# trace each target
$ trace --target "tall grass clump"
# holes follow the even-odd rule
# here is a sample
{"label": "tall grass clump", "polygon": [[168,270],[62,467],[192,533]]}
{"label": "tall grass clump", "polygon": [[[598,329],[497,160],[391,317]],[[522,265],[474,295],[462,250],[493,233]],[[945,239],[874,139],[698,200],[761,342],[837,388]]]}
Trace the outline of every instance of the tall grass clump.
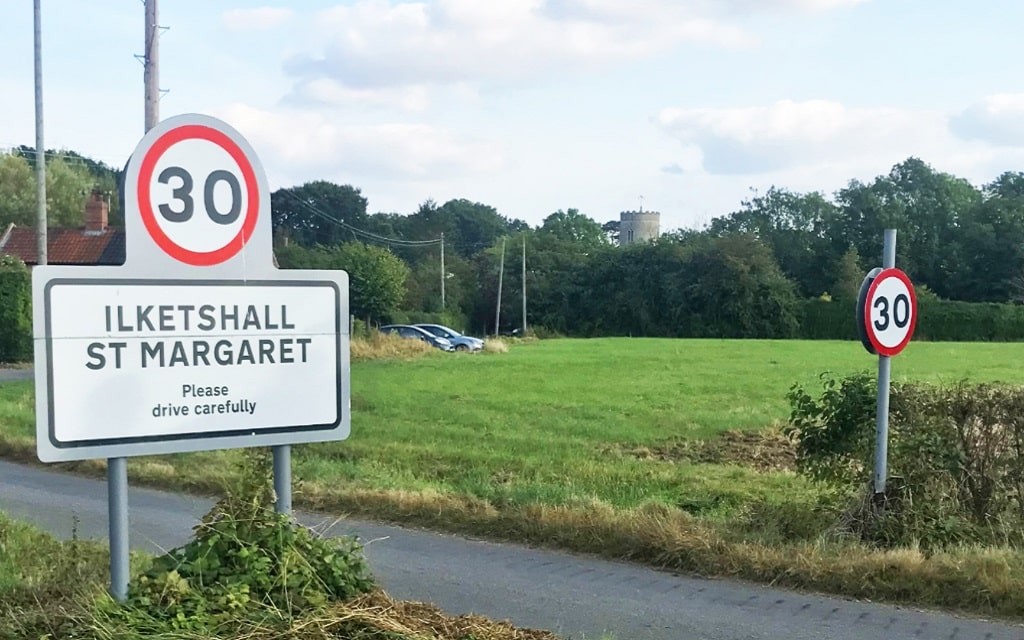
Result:
{"label": "tall grass clump", "polygon": [[438,350],[422,341],[409,339],[389,334],[384,334],[378,331],[371,331],[359,337],[353,337],[350,342],[350,356],[352,361],[388,360],[405,360],[417,358],[428,355]]}
{"label": "tall grass clump", "polygon": [[487,353],[507,353],[509,350],[509,346],[503,339],[495,337],[496,338],[490,338],[485,341],[483,350]]}

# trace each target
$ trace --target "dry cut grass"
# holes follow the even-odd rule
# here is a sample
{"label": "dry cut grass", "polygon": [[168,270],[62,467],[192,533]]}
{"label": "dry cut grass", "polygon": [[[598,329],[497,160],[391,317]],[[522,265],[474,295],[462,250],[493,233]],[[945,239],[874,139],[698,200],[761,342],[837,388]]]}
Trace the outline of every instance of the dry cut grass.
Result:
{"label": "dry cut grass", "polygon": [[[424,342],[418,340],[403,338],[393,335],[374,332],[366,336],[355,337],[351,338],[350,355],[352,362],[382,360],[411,360],[430,355],[447,355]],[[506,353],[510,350],[508,342],[500,338],[490,338],[485,341],[484,353]]]}
{"label": "dry cut grass", "polygon": [[[337,603],[305,613],[285,624],[267,624],[266,620],[241,620],[225,625],[230,628],[229,633],[179,630],[156,634],[146,633],[144,638],[162,640],[280,640],[284,638],[295,640],[559,640],[559,636],[547,631],[516,627],[506,621],[494,621],[479,615],[464,615],[452,616],[429,604],[412,601],[396,601],[384,591],[378,590],[350,601]],[[71,612],[71,618],[77,622],[73,629],[85,629],[96,640],[140,640],[143,636],[121,625],[111,626],[101,619],[93,618],[86,612]],[[45,636],[55,640],[70,640],[78,636],[76,630],[70,635],[57,634]],[[45,603],[38,603],[40,611]]]}
{"label": "dry cut grass", "polygon": [[509,346],[503,339],[495,337],[487,339],[484,344],[484,351],[488,353],[507,353],[509,350]]}
{"label": "dry cut grass", "polygon": [[407,360],[422,357],[438,351],[424,342],[378,332],[373,332],[366,336],[352,338],[350,344],[350,357],[352,361],[393,360]]}
{"label": "dry cut grass", "polygon": [[[392,634],[402,638],[444,640],[557,640],[558,636],[548,631],[520,628],[503,621],[494,621],[478,615],[448,616],[434,606],[419,602],[396,601],[383,591],[375,591],[350,602],[338,604],[315,616],[298,621],[293,627],[294,636],[306,640],[335,640],[347,636],[342,634],[353,624],[368,631]],[[254,634],[252,640],[280,637]]]}

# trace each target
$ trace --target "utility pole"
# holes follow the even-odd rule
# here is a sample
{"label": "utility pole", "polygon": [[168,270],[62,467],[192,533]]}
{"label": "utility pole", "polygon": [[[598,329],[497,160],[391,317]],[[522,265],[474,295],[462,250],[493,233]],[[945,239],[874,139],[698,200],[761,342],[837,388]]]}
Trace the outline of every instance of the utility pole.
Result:
{"label": "utility pole", "polygon": [[526,237],[524,234],[522,244],[522,333],[522,337],[526,338],[527,332],[527,314],[526,291]]}
{"label": "utility pole", "polygon": [[145,132],[151,130],[159,121],[159,100],[160,96],[159,83],[159,52],[158,13],[157,0],[145,0],[145,52],[143,62],[144,66],[145,102]]}
{"label": "utility pole", "polygon": [[34,0],[34,71],[35,93],[35,125],[36,129],[35,144],[36,161],[35,168],[37,208],[37,254],[36,265],[47,265],[47,222],[45,157],[43,115],[42,72],[42,58],[41,13],[41,0]]}
{"label": "utility pole", "polygon": [[499,335],[500,319],[501,300],[503,277],[505,250],[505,238],[503,238],[502,243],[499,273],[497,304],[495,324],[495,336]]}
{"label": "utility pole", "polygon": [[440,235],[441,242],[440,247],[441,284],[441,306],[443,312],[445,308],[445,282],[446,278],[444,252],[444,235],[443,231]]}

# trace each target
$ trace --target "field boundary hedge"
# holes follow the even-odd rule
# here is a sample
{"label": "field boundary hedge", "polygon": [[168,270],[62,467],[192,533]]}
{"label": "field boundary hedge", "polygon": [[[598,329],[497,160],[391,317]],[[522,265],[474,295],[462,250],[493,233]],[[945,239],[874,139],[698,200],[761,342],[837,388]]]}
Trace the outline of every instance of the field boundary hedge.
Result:
{"label": "field boundary hedge", "polygon": [[[926,297],[918,299],[918,317],[914,339],[942,342],[1011,342],[1024,341],[1024,305],[992,303],[974,303],[944,300]],[[800,328],[800,338],[815,340],[849,340],[858,339],[855,317],[855,305],[849,302],[810,299],[801,301]]]}
{"label": "field boundary hedge", "polygon": [[30,360],[32,355],[32,345],[31,278],[30,273],[24,262],[12,256],[0,255],[0,362],[20,362]]}

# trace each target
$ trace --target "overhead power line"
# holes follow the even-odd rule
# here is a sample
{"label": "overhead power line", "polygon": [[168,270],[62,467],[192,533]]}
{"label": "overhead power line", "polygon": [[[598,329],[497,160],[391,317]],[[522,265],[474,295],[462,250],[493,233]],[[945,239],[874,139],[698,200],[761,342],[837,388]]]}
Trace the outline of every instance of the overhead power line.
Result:
{"label": "overhead power line", "polygon": [[297,196],[287,188],[280,191],[287,194],[291,199],[300,204],[313,214],[350,231],[359,236],[391,245],[410,247],[422,247],[440,245],[443,240],[443,236],[436,239],[419,241],[396,238],[391,238],[361,229],[343,221],[325,212],[303,199]]}
{"label": "overhead power line", "polygon": [[284,192],[290,198],[304,207],[310,212],[319,217],[351,231],[355,234],[380,242],[399,246],[418,247],[436,246],[443,242],[446,247],[456,247],[464,249],[477,249],[495,246],[493,242],[452,242],[450,238],[439,237],[435,239],[418,241],[399,238],[392,238],[360,229],[329,214],[296,195],[289,189],[284,188],[274,193]]}
{"label": "overhead power line", "polygon": [[[79,155],[69,155],[68,152],[62,151],[46,150],[43,154],[46,159],[59,159],[68,164],[91,167],[93,166],[105,168],[115,172],[120,171],[116,166],[111,165],[105,161]],[[32,155],[27,157],[19,145],[6,146],[0,145],[0,155],[15,155],[29,162],[35,154],[35,150],[30,148]]]}

